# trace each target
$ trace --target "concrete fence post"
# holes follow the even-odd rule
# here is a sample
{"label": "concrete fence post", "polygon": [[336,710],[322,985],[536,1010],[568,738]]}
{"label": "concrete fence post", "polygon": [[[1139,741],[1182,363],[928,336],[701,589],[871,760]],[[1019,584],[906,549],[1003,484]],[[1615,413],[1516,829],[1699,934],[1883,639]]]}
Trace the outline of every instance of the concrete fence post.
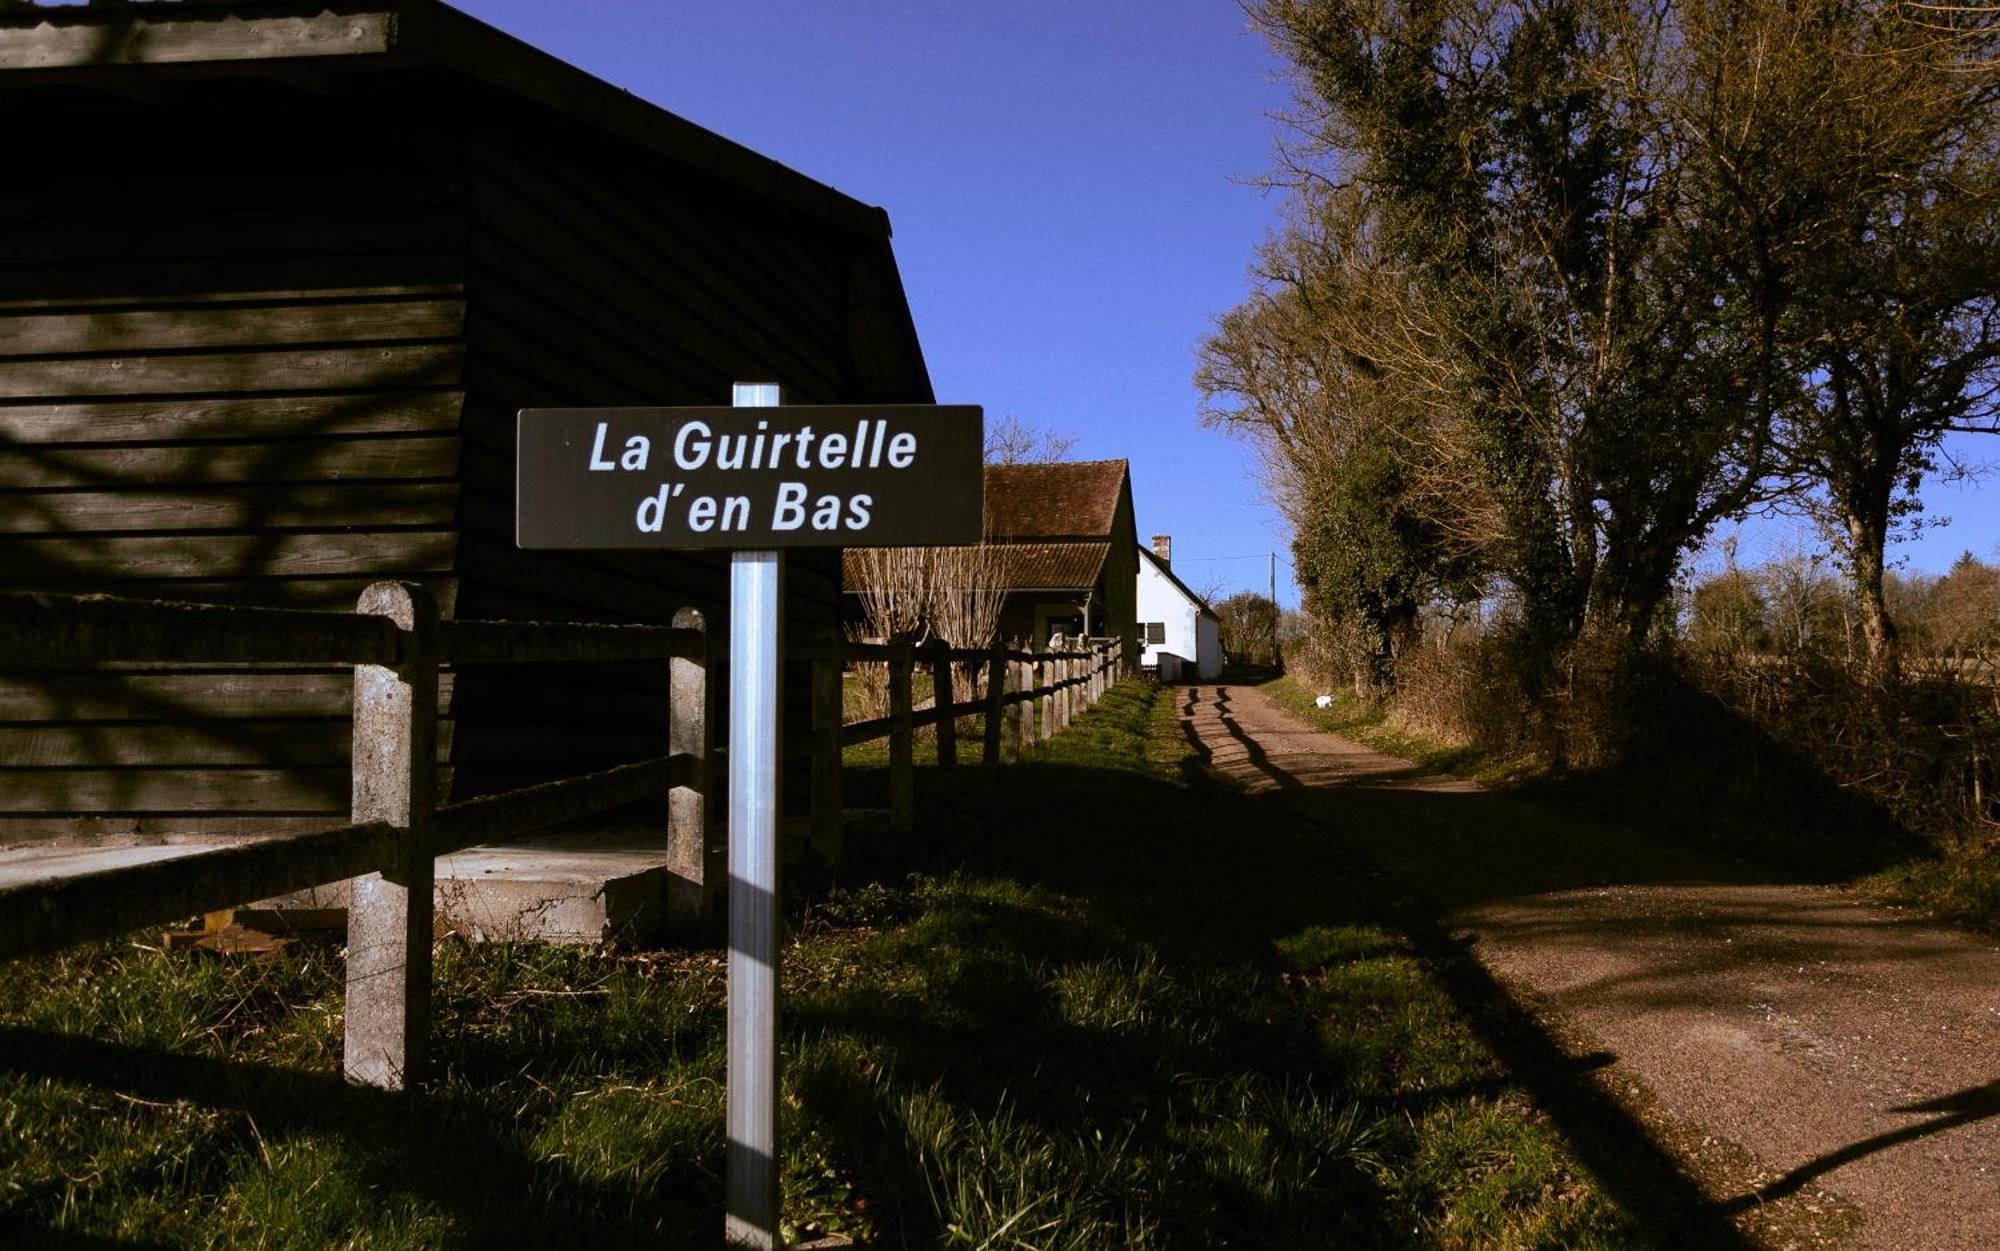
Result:
{"label": "concrete fence post", "polygon": [[1029,662],[1014,660],[1005,665],[1006,681],[1012,694],[1025,695],[1025,700],[1011,703],[1007,708],[1005,756],[1009,762],[1019,762],[1035,740],[1034,727],[1035,706],[1032,697],[1032,670]]}
{"label": "concrete fence post", "polygon": [[829,865],[839,864],[842,853],[843,832],[842,757],[841,730],[844,720],[842,640],[837,631],[829,629],[821,635],[821,647],[811,659],[811,769],[810,842],[819,856]]}
{"label": "concrete fence post", "polygon": [[353,675],[352,822],[386,822],[399,830],[397,860],[379,872],[352,879],[348,919],[343,1072],[350,1082],[392,1091],[406,1090],[421,1082],[428,1052],[431,1011],[433,920],[433,828],[436,805],[436,724],[439,646],[436,605],[422,586],[380,581],[362,591],[356,612],[391,619],[403,634],[396,665],[356,665]]}
{"label": "concrete fence post", "polygon": [[1072,681],[1074,670],[1074,661],[1066,655],[1056,663],[1060,692],[1057,698],[1057,718],[1056,733],[1060,734],[1071,722],[1073,710],[1074,688]]}
{"label": "concrete fence post", "polygon": [[949,643],[937,638],[929,646],[929,668],[933,678],[934,706],[939,715],[935,725],[938,769],[948,771],[955,769],[957,752],[957,727],[952,710],[957,700]]}
{"label": "concrete fence post", "polygon": [[1009,747],[1012,759],[1019,760],[1028,748],[1035,742],[1036,708],[1033,697],[1034,684],[1032,663],[1024,660],[1010,660],[1007,667],[1010,691],[1021,698],[1011,706],[1011,715]]}
{"label": "concrete fence post", "polygon": [[898,832],[907,832],[914,828],[913,700],[912,685],[915,656],[913,644],[905,641],[894,645],[894,653],[889,663],[889,697],[892,722],[889,757],[890,828]]}
{"label": "concrete fence post", "polygon": [[701,632],[701,641],[690,656],[676,656],[669,661],[669,753],[689,757],[694,767],[690,776],[670,789],[667,839],[669,920],[700,923],[712,916],[719,900],[720,872],[713,862],[722,851],[712,832],[710,818],[714,774],[716,719],[713,715],[711,671],[714,649],[704,614],[696,608],[682,608],[671,619],[674,626]]}
{"label": "concrete fence post", "polygon": [[[1002,734],[1008,709],[1005,700],[1008,684],[1007,678],[1010,667],[1004,640],[996,638],[989,650],[986,666],[987,700],[982,748],[982,764],[989,766],[999,765],[1002,758]],[[1015,755],[1018,759],[1018,743]]]}
{"label": "concrete fence post", "polygon": [[1060,729],[1056,723],[1056,679],[1062,670],[1060,659],[1051,659],[1046,655],[1040,655],[1034,662],[1034,686],[1047,692],[1039,698],[1042,718],[1036,727],[1036,737],[1045,743],[1056,736],[1056,729]]}

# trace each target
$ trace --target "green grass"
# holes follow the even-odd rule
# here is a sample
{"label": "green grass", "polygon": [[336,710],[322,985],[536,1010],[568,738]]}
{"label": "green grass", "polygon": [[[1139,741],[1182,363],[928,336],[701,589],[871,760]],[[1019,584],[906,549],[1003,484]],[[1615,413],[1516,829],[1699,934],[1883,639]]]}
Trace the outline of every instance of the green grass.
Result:
{"label": "green grass", "polygon": [[1881,898],[1923,909],[1933,916],[1981,930],[1986,933],[2000,935],[2000,841],[1966,842],[1948,846],[1935,858],[1912,859],[1864,877],[1857,883],[1862,889]]}
{"label": "green grass", "polygon": [[[1188,754],[1168,701],[1128,682],[1026,764],[966,771],[931,799],[918,838],[874,849],[900,869],[798,901],[785,966],[784,1212],[797,1233],[844,1231],[872,1245],[969,1248],[1681,1246],[1685,1228],[1645,1207],[1630,1158],[1573,1124],[1467,980],[1467,960],[1374,872],[1274,805],[1186,781]],[[595,952],[449,942],[440,947],[434,1088],[415,1107],[341,1085],[339,953],[305,946],[268,963],[177,955],[116,943],[9,966],[0,977],[0,1243],[115,1238],[189,1247],[715,1246],[721,1229],[723,984],[719,951]]]}

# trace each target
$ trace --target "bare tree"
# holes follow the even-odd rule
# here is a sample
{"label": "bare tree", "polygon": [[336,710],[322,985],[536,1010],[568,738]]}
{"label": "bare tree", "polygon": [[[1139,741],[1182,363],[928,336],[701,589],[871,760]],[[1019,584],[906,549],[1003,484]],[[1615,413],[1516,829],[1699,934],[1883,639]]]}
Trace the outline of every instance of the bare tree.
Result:
{"label": "bare tree", "polygon": [[1077,442],[1076,437],[1029,425],[1014,415],[1003,415],[986,426],[984,438],[984,459],[987,464],[1004,465],[1057,462],[1066,459]]}
{"label": "bare tree", "polygon": [[1880,677],[1893,679],[1899,641],[1884,589],[1886,542],[1918,515],[1917,487],[1935,469],[1942,439],[1951,429],[2000,431],[2000,108],[2000,81],[1965,69],[1962,40],[1939,41],[1933,28],[1949,11],[1961,34],[1994,31],[1973,21],[1979,7],[1851,5],[1831,0],[1767,0],[1718,7],[1710,13],[1708,87],[1686,116],[1724,171],[1740,171],[1733,193],[1750,246],[1763,257],[1759,303],[1783,367],[1796,381],[1794,399],[1777,408],[1775,432],[1786,470],[1820,489],[1797,498],[1831,536],[1848,569],[1868,658]]}

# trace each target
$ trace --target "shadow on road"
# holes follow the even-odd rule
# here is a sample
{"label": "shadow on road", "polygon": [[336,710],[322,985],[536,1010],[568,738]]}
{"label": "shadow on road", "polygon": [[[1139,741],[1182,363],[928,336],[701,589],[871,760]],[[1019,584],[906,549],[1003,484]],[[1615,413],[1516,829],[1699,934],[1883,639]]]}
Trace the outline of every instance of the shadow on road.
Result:
{"label": "shadow on road", "polygon": [[1898,1130],[1874,1136],[1812,1159],[1752,1193],[1732,1199],[1724,1206],[1731,1211],[1738,1211],[1793,1194],[1820,1177],[1844,1165],[1880,1151],[2000,1115],[2000,1080],[1934,1099],[1890,1109],[1897,1113],[1939,1113],[1931,1119]]}
{"label": "shadow on road", "polygon": [[[1916,917],[1863,907],[1741,861],[1646,838],[1624,828],[1513,795],[1492,793],[1313,731],[1260,707],[1245,711],[1227,688],[1207,688],[1179,696],[1182,731],[1208,745],[1218,770],[1250,795],[1264,795],[1331,831],[1429,899],[1406,929],[1491,1037],[1575,1140],[1647,1157],[1646,1177],[1667,1176],[1673,1163],[1643,1132],[1562,1062],[1561,1052],[1446,927],[1477,932],[1485,956],[1538,987],[1558,987],[1561,1007],[1590,1021],[1629,1021],[1628,1041],[1662,1029],[1670,1047],[1684,1046],[1682,1031],[1709,1021],[1743,1021],[1721,1032],[1761,1038],[1758,1012],[1780,1019],[1802,1016],[1841,1036],[1871,1034],[1872,1026],[1836,1024],[1865,992],[1881,995],[1874,1005],[1990,984],[1992,967],[1983,948]],[[1895,1147],[2000,1116],[2000,1082],[1988,1082],[1888,1112],[1932,1115],[1918,1123],[1869,1134],[1883,1118],[1862,1111],[1811,1116],[1826,1141],[1855,1140],[1818,1153],[1775,1179],[1711,1208],[1689,1191],[1673,1197],[1713,1218],[1743,1214],[1803,1190],[1831,1172]],[[1859,1082],[1852,1089],[1770,1089],[1773,1109],[1792,1099],[1871,1103]],[[1930,1079],[1965,1082],[1981,1065],[1934,1055]],[[1916,1059],[1925,1045],[1891,1011],[1885,1026]],[[1937,1019],[1955,1022],[1984,1010],[1952,1000],[1963,1012]],[[1782,1044],[1775,1035],[1756,1045],[1775,1054]],[[1768,1142],[1778,1160],[1799,1158]],[[1962,1193],[1939,1181],[1938,1196]]]}

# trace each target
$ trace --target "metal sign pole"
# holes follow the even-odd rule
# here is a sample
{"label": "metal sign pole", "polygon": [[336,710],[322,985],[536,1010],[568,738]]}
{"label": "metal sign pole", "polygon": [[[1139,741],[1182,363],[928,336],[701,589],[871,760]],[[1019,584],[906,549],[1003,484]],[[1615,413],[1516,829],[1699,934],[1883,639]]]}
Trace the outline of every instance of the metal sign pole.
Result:
{"label": "metal sign pole", "polygon": [[[777,837],[782,552],[734,551],[731,563],[728,798],[729,888],[726,1237],[728,1246],[779,1251],[778,1080],[778,937],[779,863]],[[732,402],[739,407],[776,407],[781,401],[776,384],[736,384]]]}
{"label": "metal sign pole", "polygon": [[516,542],[524,551],[719,550],[731,551],[728,785],[729,949],[726,1240],[729,1246],[774,1251],[780,1246],[778,1108],[780,869],[777,833],[781,723],[783,549],[977,544],[982,531],[982,412],[977,406],[867,404],[782,406],[778,384],[736,384],[730,405],[521,409],[516,424]]}

